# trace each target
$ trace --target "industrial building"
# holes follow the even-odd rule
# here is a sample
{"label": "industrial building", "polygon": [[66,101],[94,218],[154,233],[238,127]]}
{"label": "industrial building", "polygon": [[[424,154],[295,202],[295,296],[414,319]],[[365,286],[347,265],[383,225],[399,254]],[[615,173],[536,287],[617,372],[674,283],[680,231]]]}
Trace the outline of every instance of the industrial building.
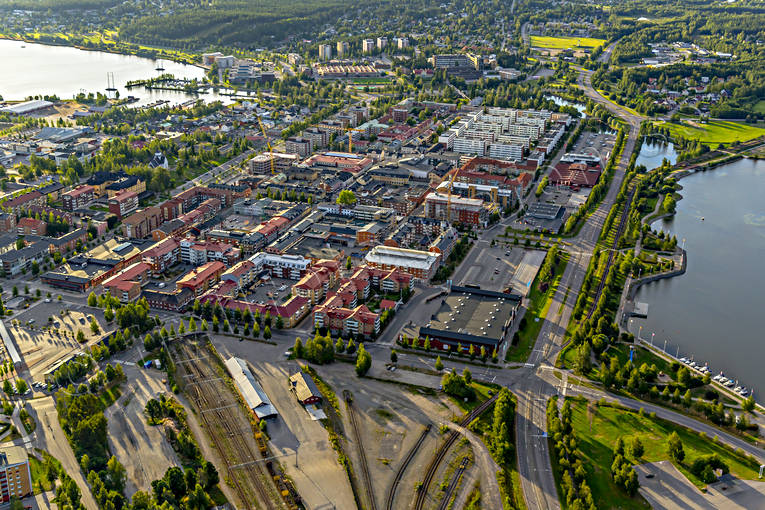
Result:
{"label": "industrial building", "polygon": [[256,381],[245,360],[233,357],[224,362],[240,394],[243,398],[248,406],[257,417],[258,419],[262,419],[277,415],[278,413],[276,409],[272,404],[260,384]]}
{"label": "industrial building", "polygon": [[464,287],[452,286],[448,295],[442,299],[441,305],[426,324],[420,327],[418,336],[422,344],[427,336],[433,349],[448,351],[460,350],[467,352],[472,344],[477,349],[483,347],[490,353],[497,350],[506,339],[521,303],[521,295],[484,290],[477,287]]}

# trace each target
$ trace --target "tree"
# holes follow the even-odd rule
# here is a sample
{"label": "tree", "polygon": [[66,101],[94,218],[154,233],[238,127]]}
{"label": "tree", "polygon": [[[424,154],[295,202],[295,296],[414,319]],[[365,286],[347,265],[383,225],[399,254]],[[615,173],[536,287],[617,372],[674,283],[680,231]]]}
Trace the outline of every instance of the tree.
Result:
{"label": "tree", "polygon": [[6,379],[3,383],[3,390],[7,396],[13,395],[14,392],[12,384],[10,380]]}
{"label": "tree", "polygon": [[253,323],[252,331],[252,335],[254,338],[258,338],[260,335],[260,327],[257,321]]}
{"label": "tree", "polygon": [[104,311],[104,317],[107,322],[111,322],[114,318],[114,314],[113,309],[110,307]]}
{"label": "tree", "polygon": [[145,407],[145,411],[149,418],[151,423],[156,422],[162,415],[162,408],[160,403],[158,400],[151,398],[147,403]]}
{"label": "tree", "polygon": [[371,366],[372,360],[371,355],[367,352],[362,344],[360,344],[358,350],[355,368],[357,375],[361,377],[365,375],[368,371]]}
{"label": "tree", "polygon": [[12,289],[12,293],[13,297],[17,297],[19,293],[18,288],[18,287],[14,285]]}
{"label": "tree", "polygon": [[465,368],[462,375],[464,380],[466,384],[470,385],[472,382],[472,375],[471,371],[467,368]]}
{"label": "tree", "polygon": [[430,351],[431,347],[430,339],[427,335],[424,341],[424,348],[426,351]]}
{"label": "tree", "polygon": [[90,324],[90,328],[93,334],[93,335],[97,335],[100,331],[100,329],[97,323],[94,318],[92,318]]}
{"label": "tree", "polygon": [[206,320],[204,319],[202,319],[201,326],[201,331],[208,331],[208,324]]}
{"label": "tree", "polygon": [[631,452],[633,457],[637,459],[641,459],[645,451],[644,446],[640,438],[636,436],[633,439],[631,446]]}
{"label": "tree", "polygon": [[394,348],[392,351],[391,349],[390,357],[391,363],[397,363],[398,357],[396,352]]}
{"label": "tree", "polygon": [[28,391],[28,386],[25,380],[24,380],[20,378],[16,380],[15,384],[17,392],[22,395]]}
{"label": "tree", "polygon": [[352,268],[352,260],[350,256],[348,256],[346,260],[346,269],[349,270]]}
{"label": "tree", "polygon": [[272,336],[271,330],[270,326],[266,325],[264,329],[263,334],[264,339],[269,340]]}
{"label": "tree", "polygon": [[671,459],[677,463],[681,463],[685,459],[685,454],[682,442],[677,432],[672,432],[668,438],[668,453]]}
{"label": "tree", "polygon": [[119,462],[115,456],[112,456],[107,463],[107,473],[112,486],[117,492],[122,493],[124,490],[126,478],[126,468]]}
{"label": "tree", "polygon": [[92,307],[96,307],[98,302],[97,295],[93,292],[91,292],[88,297],[87,302],[88,306]]}
{"label": "tree", "polygon": [[80,343],[85,343],[86,339],[85,340],[85,336],[82,330],[78,329],[76,336],[76,340]]}
{"label": "tree", "polygon": [[341,190],[336,201],[337,204],[342,205],[346,205],[351,206],[356,203],[356,198],[354,193],[350,190]]}

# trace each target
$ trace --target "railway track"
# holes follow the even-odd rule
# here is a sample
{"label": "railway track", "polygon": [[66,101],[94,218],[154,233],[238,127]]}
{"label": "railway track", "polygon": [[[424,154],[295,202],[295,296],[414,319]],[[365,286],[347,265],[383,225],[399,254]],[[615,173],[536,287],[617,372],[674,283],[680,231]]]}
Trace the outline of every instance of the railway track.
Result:
{"label": "railway track", "polygon": [[606,279],[612,266],[615,255],[615,250],[617,249],[619,240],[622,236],[629,217],[630,207],[637,188],[636,186],[632,186],[630,193],[625,201],[623,210],[614,240],[610,247],[607,263],[599,283],[592,306],[588,311],[586,318],[590,319],[596,308],[599,300],[604,288]]}
{"label": "railway track", "polygon": [[432,424],[428,424],[424,429],[417,441],[409,451],[402,464],[399,468],[388,492],[385,506],[386,510],[393,510],[393,504],[396,491],[405,471],[411,462],[414,456],[432,428]]}
{"label": "railway track", "polygon": [[[250,424],[231,414],[231,408],[238,407],[238,403],[233,395],[227,396],[228,388],[219,388],[223,381],[213,372],[208,373],[195,363],[183,363],[182,367],[190,380],[186,385],[194,385],[186,391],[194,402],[213,442],[215,448],[225,463],[227,478],[232,481],[235,489],[243,505],[249,510],[264,508],[268,510],[277,510],[283,507],[275,503],[265,486],[271,476],[261,464],[262,459],[252,449],[244,434],[251,433]],[[200,358],[200,353],[195,351],[189,352],[189,345],[180,347],[187,359]]]}
{"label": "railway track", "polygon": [[[416,510],[422,510],[424,505],[429,487],[435,475],[438,468],[451,447],[458,439],[459,433],[455,431],[451,431],[440,448],[437,451],[434,457],[429,464],[424,478],[422,484],[417,492],[414,509]],[[493,396],[471,411],[459,424],[464,427],[470,423],[493,405],[497,398],[498,393]]]}
{"label": "railway track", "polygon": [[346,404],[348,410],[349,420],[351,424],[359,452],[362,475],[366,488],[371,510],[377,510],[371,477],[369,473],[365,451],[360,433],[359,431],[354,407],[352,394],[348,390],[344,390],[343,393]]}
{"label": "railway track", "polygon": [[461,461],[459,466],[457,470],[454,474],[450,482],[438,507],[438,510],[446,510],[450,501],[452,494],[458,485],[459,481],[463,474],[469,462],[468,457],[464,457]]}

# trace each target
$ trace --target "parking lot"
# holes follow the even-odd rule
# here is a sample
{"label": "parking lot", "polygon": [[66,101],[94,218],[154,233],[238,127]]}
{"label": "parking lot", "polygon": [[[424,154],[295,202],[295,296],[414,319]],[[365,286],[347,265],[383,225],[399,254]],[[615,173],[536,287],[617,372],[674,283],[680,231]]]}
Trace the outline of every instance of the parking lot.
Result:
{"label": "parking lot", "polygon": [[273,278],[256,286],[252,286],[248,291],[247,298],[247,302],[264,304],[269,303],[273,298],[279,305],[290,297],[292,287],[296,282],[292,280],[279,278]]}
{"label": "parking lot", "polygon": [[524,255],[525,251],[521,246],[505,246],[501,243],[491,247],[487,242],[479,242],[468,254],[465,260],[456,270],[453,277],[454,284],[459,285],[472,284],[477,285],[486,290],[503,291],[508,287],[515,272]]}
{"label": "parking lot", "polygon": [[169,467],[180,464],[179,460],[166,437],[162,425],[148,426],[143,411],[149,398],[157,398],[161,392],[171,393],[164,382],[165,373],[155,369],[145,369],[132,364],[123,364],[123,369],[127,378],[127,383],[124,387],[124,392],[116,404],[106,409],[110,450],[126,468],[127,476],[126,492],[129,497],[138,490],[151,491],[151,481],[162,478]]}
{"label": "parking lot", "polygon": [[[43,374],[56,362],[65,356],[82,348],[81,344],[76,339],[77,332],[82,331],[88,344],[93,343],[100,339],[107,327],[102,311],[82,305],[74,305],[53,300],[49,303],[40,302],[15,316],[13,323],[8,325],[8,331],[15,340],[17,347],[29,370],[31,378],[35,381],[43,381]],[[95,317],[99,327],[99,333],[95,334],[90,330],[90,316]]]}

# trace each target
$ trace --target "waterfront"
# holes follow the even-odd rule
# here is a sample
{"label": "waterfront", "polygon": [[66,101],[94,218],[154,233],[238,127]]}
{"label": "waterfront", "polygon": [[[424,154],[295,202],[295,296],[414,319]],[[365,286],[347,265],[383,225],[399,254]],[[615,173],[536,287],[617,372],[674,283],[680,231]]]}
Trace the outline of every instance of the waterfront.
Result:
{"label": "waterfront", "polygon": [[220,99],[216,93],[190,94],[182,92],[159,90],[149,91],[140,86],[127,91],[125,85],[128,81],[155,77],[162,73],[170,73],[179,78],[199,79],[204,76],[204,68],[162,60],[163,71],[157,71],[157,62],[147,58],[96,51],[88,51],[66,46],[54,46],[10,40],[0,40],[0,53],[3,57],[5,68],[11,70],[0,75],[0,95],[6,100],[24,100],[27,96],[55,94],[62,99],[70,99],[80,92],[106,93],[107,83],[107,73],[113,73],[115,85],[121,97],[132,95],[140,98],[139,105],[151,103],[158,100],[165,100],[174,104],[197,98],[209,100]]}
{"label": "waterfront", "polygon": [[654,223],[653,227],[675,234],[681,244],[683,239],[689,257],[686,275],[647,284],[639,290],[635,299],[649,304],[648,319],[632,319],[629,329],[636,334],[642,325],[642,338],[649,341],[655,332],[654,345],[662,348],[666,339],[668,353],[694,358],[697,362],[708,362],[714,374],[724,371],[727,376],[756,391],[755,396],[761,403],[765,394],[765,373],[761,366],[765,357],[765,344],[762,340],[763,279],[761,259],[765,249],[765,208],[761,199],[765,193],[765,161],[744,160],[730,163],[707,172],[693,174],[681,180],[683,200],[678,201],[676,217]]}
{"label": "waterfront", "polygon": [[672,142],[664,142],[660,140],[646,138],[642,143],[635,165],[644,165],[649,171],[660,166],[665,158],[672,164],[676,164],[678,155]]}

